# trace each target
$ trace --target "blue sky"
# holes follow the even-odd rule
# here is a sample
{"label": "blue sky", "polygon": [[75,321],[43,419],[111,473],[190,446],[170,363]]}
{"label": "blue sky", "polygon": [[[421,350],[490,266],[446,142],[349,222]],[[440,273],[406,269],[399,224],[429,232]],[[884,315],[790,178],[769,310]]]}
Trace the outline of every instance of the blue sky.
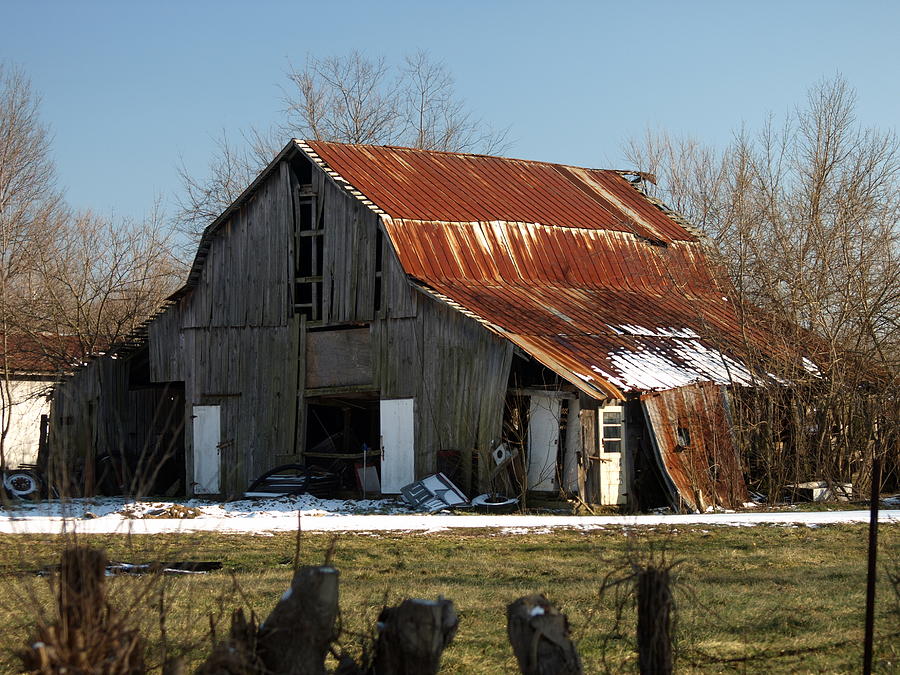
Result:
{"label": "blue sky", "polygon": [[320,57],[345,54],[353,49],[399,62],[403,54],[423,48],[447,64],[470,108],[491,124],[511,127],[508,155],[596,167],[623,167],[622,141],[649,128],[665,128],[713,143],[725,143],[740,124],[756,128],[770,112],[780,115],[802,100],[809,85],[840,72],[857,91],[860,122],[885,129],[896,129],[900,103],[896,74],[900,71],[900,2],[688,2],[467,2],[361,2],[189,1],[125,2],[61,2],[5,0],[0,25],[0,60],[21,65],[42,97],[42,116],[52,129],[59,180],[73,206],[137,219],[150,210],[156,195],[168,200],[180,188],[176,169],[181,157],[189,169],[202,173],[222,129],[234,136],[250,125],[265,127],[278,118],[289,63],[302,64],[308,53]]}

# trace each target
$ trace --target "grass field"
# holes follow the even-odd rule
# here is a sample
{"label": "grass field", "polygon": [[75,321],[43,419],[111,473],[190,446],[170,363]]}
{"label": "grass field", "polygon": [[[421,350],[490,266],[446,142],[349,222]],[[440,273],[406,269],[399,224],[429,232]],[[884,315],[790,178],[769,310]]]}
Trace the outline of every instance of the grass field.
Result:
{"label": "grass field", "polygon": [[[588,673],[635,671],[634,612],[629,598],[598,597],[598,589],[607,574],[627,576],[631,562],[653,558],[675,564],[677,615],[677,668],[679,672],[771,672],[856,673],[861,667],[865,582],[866,526],[793,527],[744,527],[571,531],[556,531],[540,534],[502,534],[477,531],[418,534],[344,534],[337,540],[333,563],[340,569],[343,642],[354,650],[361,635],[369,634],[383,602],[395,603],[404,597],[449,597],[461,615],[458,636],[445,653],[443,673],[509,673],[517,671],[505,635],[505,606],[521,595],[541,591],[567,613]],[[264,618],[290,582],[296,542],[295,536],[229,536],[208,533],[145,537],[118,535],[81,536],[80,542],[104,548],[112,559],[130,562],[157,560],[220,560],[224,570],[204,575],[171,577],[116,577],[109,581],[114,602],[139,624],[150,645],[149,660],[158,665],[164,648],[197,661],[209,648],[211,624],[222,634],[231,610],[242,605]],[[11,650],[24,644],[36,615],[51,606],[48,580],[32,571],[55,562],[66,540],[54,536],[0,536],[0,672],[17,672]],[[900,525],[880,529],[880,576],[876,614],[876,672],[900,672],[900,612],[897,595],[884,573],[887,565],[895,572],[900,561]],[[303,564],[320,564],[330,543],[330,536],[303,534],[299,554]],[[160,632],[160,605],[165,606],[165,648]],[[625,602],[620,626],[615,625],[616,606]]]}

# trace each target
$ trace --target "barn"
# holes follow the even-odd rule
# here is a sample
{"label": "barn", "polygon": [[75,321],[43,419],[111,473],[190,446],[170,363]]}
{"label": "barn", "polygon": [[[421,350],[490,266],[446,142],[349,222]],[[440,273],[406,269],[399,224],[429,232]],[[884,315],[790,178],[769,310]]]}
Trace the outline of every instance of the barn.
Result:
{"label": "barn", "polygon": [[380,491],[391,495],[414,479],[442,470],[470,495],[489,489],[573,494],[588,503],[646,506],[654,493],[693,508],[733,504],[747,497],[729,424],[728,387],[754,384],[757,375],[740,355],[768,341],[744,324],[701,233],[642,190],[642,174],[469,154],[292,140],[232,205],[205,229],[186,282],[142,331],[56,388],[50,445],[56,466],[76,473],[88,494],[106,482],[131,491],[140,482],[156,493],[238,496],[255,477],[280,464],[301,463],[350,468],[377,466]]}

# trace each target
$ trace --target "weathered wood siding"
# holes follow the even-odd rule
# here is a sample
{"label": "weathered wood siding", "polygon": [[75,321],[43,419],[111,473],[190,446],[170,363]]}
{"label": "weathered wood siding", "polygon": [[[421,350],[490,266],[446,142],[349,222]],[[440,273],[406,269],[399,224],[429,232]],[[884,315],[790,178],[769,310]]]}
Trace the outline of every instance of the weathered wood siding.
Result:
{"label": "weathered wood siding", "polygon": [[402,268],[388,236],[384,235],[382,243],[382,253],[383,267],[382,272],[383,286],[382,309],[379,313],[380,318],[407,318],[417,316],[419,299],[425,300],[424,296],[412,287],[405,272]]}
{"label": "weathered wood siding", "polygon": [[52,450],[49,471],[51,481],[66,490],[75,477],[81,476],[80,484],[73,485],[77,493],[83,489],[85,494],[94,494],[95,484],[94,466],[96,458],[104,454],[122,456],[128,451],[126,430],[131,413],[128,398],[128,372],[127,361],[123,359],[99,358],[80,369],[71,377],[54,387],[49,440]]}
{"label": "weathered wood siding", "polygon": [[[149,325],[149,363],[152,382],[184,382],[184,439],[187,484],[193,480],[192,411],[195,405],[221,405],[222,492],[227,495],[240,494],[254,477],[280,463],[297,459],[304,446],[305,389],[332,386],[377,386],[382,399],[416,398],[416,476],[435,471],[438,450],[487,451],[492,440],[499,438],[513,346],[471,319],[412,288],[375,213],[317,168],[307,168],[302,157],[284,159],[204,241],[202,269],[189,290]],[[71,384],[82,415],[93,415],[116,427],[118,409],[107,412],[98,396],[115,398],[119,409],[128,402],[127,379],[110,387],[86,374]],[[299,282],[300,232],[321,231],[322,259],[310,261],[311,278]],[[295,295],[301,283],[320,284],[314,295],[316,319],[309,320]],[[357,326],[350,330],[309,332],[307,323],[317,328]],[[95,369],[117,368],[112,358]],[[83,438],[99,436],[96,431],[81,431]]]}
{"label": "weathered wood siding", "polygon": [[[375,317],[375,298],[374,293],[377,216],[367,207],[356,199],[349,199],[344,191],[329,180],[323,180],[318,192],[324,213],[325,238],[323,279],[324,295],[323,317],[326,323],[369,321]],[[320,171],[317,176],[325,177]]]}
{"label": "weathered wood siding", "polygon": [[[438,451],[488,452],[492,440],[499,439],[513,346],[475,321],[413,289],[386,235],[377,235],[380,225],[377,215],[322,173],[314,170],[313,181],[325,230],[324,298],[323,323],[370,322],[371,344],[360,345],[356,362],[365,364],[370,349],[373,379],[382,399],[416,398],[415,471],[419,477],[435,471]],[[307,367],[312,367],[332,346],[325,347],[316,333],[308,334]],[[347,375],[326,381],[332,386],[357,384],[362,367]],[[375,300],[376,246],[380,247],[381,299]],[[307,386],[325,386],[319,366],[307,372]]]}
{"label": "weathered wood siding", "polygon": [[368,385],[372,384],[371,341],[369,328],[358,329],[315,332],[307,333],[306,355],[306,388]]}
{"label": "weathered wood siding", "polygon": [[227,494],[240,494],[251,480],[266,470],[293,457],[294,451],[298,355],[297,330],[291,326],[281,328],[234,328],[230,327],[188,328],[184,331],[185,355],[185,386],[189,433],[185,434],[187,476],[192,480],[193,472],[191,411],[194,405],[221,405],[221,459],[222,491]]}
{"label": "weathered wood siding", "polygon": [[222,224],[211,239],[200,277],[193,289],[153,321],[149,329],[151,378],[156,382],[183,381],[185,389],[185,447],[187,483],[193,481],[192,412],[194,405],[221,405],[222,492],[227,495],[240,494],[254,477],[277,464],[295,458],[300,330],[300,318],[294,315],[292,307],[294,216],[290,193],[292,176],[285,161],[261,183],[255,193]]}
{"label": "weathered wood siding", "polygon": [[[368,322],[378,317],[410,317],[416,314],[416,299],[389,240],[384,234],[379,217],[357,198],[349,194],[317,167],[312,174],[311,190],[314,194],[314,212],[315,224],[301,222],[298,213],[296,225],[298,230],[319,229],[324,231],[323,263],[321,271],[323,288],[321,324],[325,325],[334,324]],[[297,191],[303,189],[296,176],[292,176],[292,190]],[[376,278],[378,272],[381,276],[380,290]]]}
{"label": "weathered wood siding", "polygon": [[188,302],[188,298],[183,298],[168,307],[151,322],[148,327],[148,340],[150,367],[152,379],[157,382],[175,382],[184,380],[184,349],[182,328],[183,324],[184,307]]}
{"label": "weathered wood siding", "polygon": [[376,382],[384,399],[416,397],[416,476],[422,476],[435,471],[438,450],[488,453],[492,440],[500,438],[505,397],[512,354],[512,344],[501,339],[473,320],[423,295],[418,304],[418,316],[414,318],[377,320],[373,325],[373,362]]}
{"label": "weathered wood siding", "polygon": [[210,243],[202,273],[184,308],[183,327],[260,327],[287,326],[291,313],[290,290],[293,279],[293,269],[290,254],[293,244],[293,213],[289,196],[285,193],[288,167],[284,164],[263,181],[249,200],[221,225]]}

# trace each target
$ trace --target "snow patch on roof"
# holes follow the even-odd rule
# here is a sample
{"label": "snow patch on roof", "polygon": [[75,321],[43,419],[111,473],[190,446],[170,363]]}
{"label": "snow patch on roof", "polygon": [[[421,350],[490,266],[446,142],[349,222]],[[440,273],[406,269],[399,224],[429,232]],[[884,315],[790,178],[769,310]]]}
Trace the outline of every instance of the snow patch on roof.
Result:
{"label": "snow patch on roof", "polygon": [[674,339],[671,351],[640,347],[635,351],[623,348],[609,353],[608,358],[612,366],[621,374],[618,379],[606,374],[596,365],[593,369],[621,388],[630,388],[646,390],[660,390],[678,387],[700,381],[710,381],[720,384],[752,384],[755,380],[753,374],[742,364],[715,349],[708,347],[696,339]]}
{"label": "snow patch on roof", "polygon": [[810,373],[817,376],[821,376],[821,371],[817,365],[812,361],[804,356],[802,359],[802,364],[805,370]]}
{"label": "snow patch on roof", "polygon": [[691,339],[700,337],[700,335],[690,328],[661,327],[649,328],[639,325],[622,324],[618,325],[608,325],[616,334],[655,337],[684,338]]}

